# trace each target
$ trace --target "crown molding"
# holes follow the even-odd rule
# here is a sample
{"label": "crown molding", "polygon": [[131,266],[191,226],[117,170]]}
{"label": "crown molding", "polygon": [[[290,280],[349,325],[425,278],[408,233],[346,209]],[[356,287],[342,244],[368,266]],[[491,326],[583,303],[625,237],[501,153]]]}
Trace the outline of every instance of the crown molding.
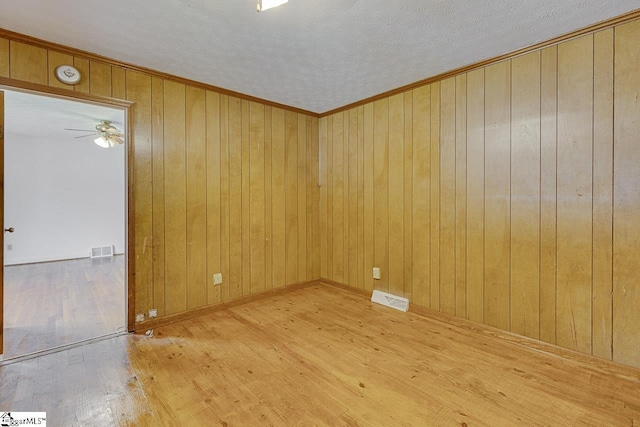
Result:
{"label": "crown molding", "polygon": [[14,41],[59,52],[86,59],[103,63],[122,68],[126,70],[138,72],[171,81],[216,92],[222,94],[290,111],[318,118],[321,114],[310,111],[241,93],[163,72],[140,66],[121,61],[86,51],[66,46],[27,35],[0,28],[0,38],[4,38]]}
{"label": "crown molding", "polygon": [[414,89],[433,83],[467,72],[500,62],[512,59],[519,56],[551,46],[559,44],[585,35],[590,34],[636,20],[640,18],[640,9],[627,13],[574,31],[554,38],[495,57],[487,59],[452,70],[381,93],[370,97],[320,114],[321,118],[341,112]]}
{"label": "crown molding", "polygon": [[430,77],[372,96],[322,113],[318,113],[255,97],[193,80],[124,62],[89,52],[0,28],[0,37],[96,61],[180,83],[212,91],[250,101],[318,118],[325,117],[401,93],[433,83],[467,72],[529,53],[538,50],[565,42],[569,40],[636,20],[640,18],[640,9],[632,11],[588,26],[560,36],[501,55],[461,67]]}

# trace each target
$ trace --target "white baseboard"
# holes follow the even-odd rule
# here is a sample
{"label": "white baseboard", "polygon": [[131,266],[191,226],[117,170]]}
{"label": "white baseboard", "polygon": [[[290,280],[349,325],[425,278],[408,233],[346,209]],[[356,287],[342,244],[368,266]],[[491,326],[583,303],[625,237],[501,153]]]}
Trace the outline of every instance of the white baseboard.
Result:
{"label": "white baseboard", "polygon": [[[61,261],[77,259],[89,258],[88,253],[76,254],[57,255],[43,256],[33,257],[29,257],[7,258],[5,253],[4,265],[8,266],[26,264],[42,263],[46,262]],[[123,253],[114,253],[114,256],[123,255]]]}

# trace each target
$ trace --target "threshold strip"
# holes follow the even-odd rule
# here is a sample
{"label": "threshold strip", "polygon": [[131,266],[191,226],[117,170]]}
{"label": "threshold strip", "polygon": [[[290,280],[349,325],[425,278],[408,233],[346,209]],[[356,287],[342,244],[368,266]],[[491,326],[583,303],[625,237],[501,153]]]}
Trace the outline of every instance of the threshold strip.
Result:
{"label": "threshold strip", "polygon": [[125,335],[130,334],[126,330],[124,331],[116,331],[116,332],[71,343],[58,346],[47,349],[29,353],[23,355],[11,357],[0,361],[0,367],[9,365],[56,353],[67,350],[87,345]]}

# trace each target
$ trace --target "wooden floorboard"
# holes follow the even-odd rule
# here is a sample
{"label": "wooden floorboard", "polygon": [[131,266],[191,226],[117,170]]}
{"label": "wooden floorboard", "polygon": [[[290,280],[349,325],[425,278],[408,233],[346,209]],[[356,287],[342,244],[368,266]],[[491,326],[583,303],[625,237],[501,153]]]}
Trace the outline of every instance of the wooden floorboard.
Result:
{"label": "wooden floorboard", "polygon": [[4,359],[23,355],[112,333],[125,328],[124,255],[105,258],[88,258],[41,263],[6,266],[4,272],[4,302],[5,306],[4,321]]}
{"label": "wooden floorboard", "polygon": [[370,303],[367,298],[342,289],[320,284],[157,328],[152,336],[138,335],[119,337],[0,368],[0,409],[46,411],[51,425],[196,425],[214,426],[279,425],[422,426],[550,426],[635,426],[640,422],[640,370],[620,367],[624,375],[609,375],[588,363],[545,354],[510,341],[412,313],[403,313]]}

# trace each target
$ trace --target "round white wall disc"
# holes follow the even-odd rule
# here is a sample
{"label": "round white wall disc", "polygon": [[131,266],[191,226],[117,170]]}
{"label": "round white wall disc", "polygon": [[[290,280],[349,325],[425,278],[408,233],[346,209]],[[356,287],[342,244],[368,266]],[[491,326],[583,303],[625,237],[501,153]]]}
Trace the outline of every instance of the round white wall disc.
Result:
{"label": "round white wall disc", "polygon": [[57,79],[61,82],[65,84],[72,85],[78,84],[81,79],[81,74],[78,69],[72,66],[68,65],[62,65],[55,68],[55,75]]}

